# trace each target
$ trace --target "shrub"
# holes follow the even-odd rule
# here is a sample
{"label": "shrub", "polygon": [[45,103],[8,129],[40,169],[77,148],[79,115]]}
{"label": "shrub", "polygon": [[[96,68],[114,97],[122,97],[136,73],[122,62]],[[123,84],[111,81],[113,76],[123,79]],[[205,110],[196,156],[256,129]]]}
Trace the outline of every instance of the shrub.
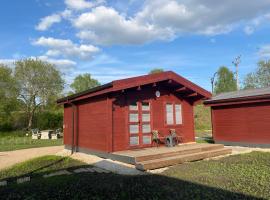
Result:
{"label": "shrub", "polygon": [[33,127],[34,127],[38,128],[42,130],[47,129],[52,129],[61,128],[63,123],[63,114],[60,112],[54,112],[46,111],[41,113],[40,113],[36,115],[34,120]]}

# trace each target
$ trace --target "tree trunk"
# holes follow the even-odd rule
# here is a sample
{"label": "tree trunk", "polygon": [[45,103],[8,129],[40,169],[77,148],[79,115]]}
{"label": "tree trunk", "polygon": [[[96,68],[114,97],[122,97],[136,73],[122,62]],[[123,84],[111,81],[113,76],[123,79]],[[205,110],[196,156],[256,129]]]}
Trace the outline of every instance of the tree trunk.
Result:
{"label": "tree trunk", "polygon": [[34,112],[33,111],[29,113],[28,121],[28,125],[27,129],[30,130],[32,126],[32,124]]}

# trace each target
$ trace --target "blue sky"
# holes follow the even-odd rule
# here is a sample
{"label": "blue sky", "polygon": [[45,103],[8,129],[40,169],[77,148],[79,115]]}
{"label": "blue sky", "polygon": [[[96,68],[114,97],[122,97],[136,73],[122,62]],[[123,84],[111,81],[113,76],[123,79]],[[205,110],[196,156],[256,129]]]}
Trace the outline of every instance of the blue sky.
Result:
{"label": "blue sky", "polygon": [[219,66],[225,65],[233,69],[232,60],[241,53],[240,75],[241,81],[246,74],[255,70],[257,62],[261,59],[268,59],[270,55],[270,0],[249,1],[243,0],[229,0],[225,1],[207,0],[128,0],[124,1],[116,0],[29,0],[25,1],[17,0],[2,0],[0,10],[0,22],[1,26],[0,37],[0,62],[10,65],[17,59],[35,57],[55,64],[64,75],[68,86],[76,75],[83,73],[91,73],[93,77],[104,83],[120,78],[124,78],[148,73],[152,68],[161,68],[174,71],[203,87],[211,90],[210,79]]}

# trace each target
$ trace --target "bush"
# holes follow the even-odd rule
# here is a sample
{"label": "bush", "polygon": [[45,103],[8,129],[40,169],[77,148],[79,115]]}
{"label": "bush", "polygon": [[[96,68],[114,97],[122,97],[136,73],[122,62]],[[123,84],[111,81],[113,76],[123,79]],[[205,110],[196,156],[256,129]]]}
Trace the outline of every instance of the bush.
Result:
{"label": "bush", "polygon": [[[33,123],[33,128],[46,129],[51,129],[62,128],[63,120],[63,113],[60,111],[45,111],[41,112],[36,112],[38,113],[34,116]],[[25,113],[21,112],[17,111],[19,112],[12,112],[10,116],[1,115],[0,118],[0,131],[4,131],[3,132],[7,131],[22,130],[26,129],[27,125],[27,117]]]}
{"label": "bush", "polygon": [[61,128],[63,123],[63,114],[60,112],[54,112],[44,111],[46,112],[39,113],[36,115],[33,123],[33,127],[39,128],[41,130],[48,129],[52,129]]}
{"label": "bush", "polygon": [[5,122],[1,122],[0,127],[0,131],[12,131],[13,129],[12,124],[10,122],[6,121]]}
{"label": "bush", "polygon": [[26,128],[27,126],[27,117],[25,113],[23,112],[15,112],[13,113],[12,114],[12,119],[11,121],[12,125],[12,129],[15,130],[21,130]]}

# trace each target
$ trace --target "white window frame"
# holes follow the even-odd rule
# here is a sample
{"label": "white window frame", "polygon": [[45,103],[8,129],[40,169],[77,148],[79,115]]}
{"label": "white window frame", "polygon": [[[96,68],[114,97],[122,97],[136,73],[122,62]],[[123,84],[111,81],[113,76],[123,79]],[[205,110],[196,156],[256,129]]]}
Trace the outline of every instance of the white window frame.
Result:
{"label": "white window frame", "polygon": [[[182,125],[183,123],[182,105],[181,103],[167,102],[165,104],[165,124],[169,126]],[[171,105],[172,107],[172,123],[168,123],[168,116],[167,109],[167,105]],[[177,106],[179,106],[180,109],[176,110]]]}

